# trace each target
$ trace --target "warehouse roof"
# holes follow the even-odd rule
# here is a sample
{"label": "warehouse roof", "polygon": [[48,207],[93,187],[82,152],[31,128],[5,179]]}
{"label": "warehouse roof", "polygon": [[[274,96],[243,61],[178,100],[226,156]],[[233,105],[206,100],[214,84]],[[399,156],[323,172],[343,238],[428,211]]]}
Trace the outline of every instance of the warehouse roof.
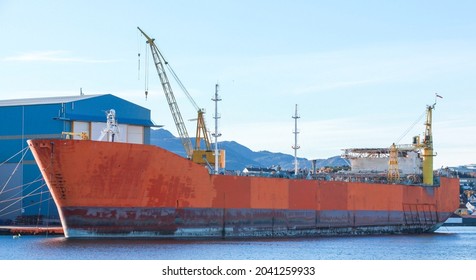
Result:
{"label": "warehouse roof", "polygon": [[[122,123],[152,127],[162,127],[159,125],[155,125],[150,118],[150,110],[110,94],[98,94],[96,95],[82,95],[55,97],[30,98],[22,99],[0,100],[0,108],[42,105],[56,105],[71,104],[71,106],[61,107],[65,109],[58,113],[57,119],[72,121],[82,121],[103,122],[105,117],[104,113],[106,109],[110,109],[107,104],[111,103],[119,107],[114,109],[128,113],[123,115],[119,118]],[[78,103],[84,104],[84,106],[74,105]]]}
{"label": "warehouse roof", "polygon": [[72,102],[91,98],[96,97],[102,95],[78,95],[76,96],[51,97],[34,98],[18,99],[4,100],[0,100],[0,107],[13,106],[31,105],[48,104],[58,104]]}

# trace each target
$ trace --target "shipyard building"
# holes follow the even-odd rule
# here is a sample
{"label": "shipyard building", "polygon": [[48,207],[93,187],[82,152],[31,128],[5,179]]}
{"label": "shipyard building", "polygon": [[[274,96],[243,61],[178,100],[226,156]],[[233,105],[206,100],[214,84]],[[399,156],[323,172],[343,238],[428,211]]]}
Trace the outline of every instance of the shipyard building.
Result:
{"label": "shipyard building", "polygon": [[41,138],[63,138],[67,137],[79,139],[83,137],[95,140],[103,139],[108,113],[114,110],[117,120],[118,133],[113,141],[121,142],[149,144],[150,134],[150,128],[155,126],[150,117],[150,110],[110,94],[102,95],[88,95],[8,100],[0,100],[0,117],[2,121],[0,133],[0,224],[52,224],[59,223],[58,212],[26,142],[28,139]]}

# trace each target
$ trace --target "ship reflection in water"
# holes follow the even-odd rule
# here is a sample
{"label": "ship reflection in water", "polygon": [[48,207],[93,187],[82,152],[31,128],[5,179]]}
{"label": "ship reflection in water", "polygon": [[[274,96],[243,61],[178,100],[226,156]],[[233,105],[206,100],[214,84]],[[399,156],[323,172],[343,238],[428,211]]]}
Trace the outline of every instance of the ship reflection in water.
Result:
{"label": "ship reflection in water", "polygon": [[228,240],[167,240],[145,239],[67,239],[63,237],[57,237],[23,236],[18,239],[13,239],[9,236],[0,236],[0,260],[128,260],[294,260],[449,260],[474,259],[474,253],[476,249],[476,227],[442,227],[432,234],[337,237],[274,239]]}

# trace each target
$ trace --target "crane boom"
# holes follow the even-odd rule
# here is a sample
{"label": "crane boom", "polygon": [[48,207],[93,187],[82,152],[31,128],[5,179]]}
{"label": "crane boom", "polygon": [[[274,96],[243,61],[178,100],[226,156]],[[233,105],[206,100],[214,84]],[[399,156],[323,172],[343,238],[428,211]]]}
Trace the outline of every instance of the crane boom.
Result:
{"label": "crane boom", "polygon": [[[216,156],[211,149],[210,141],[206,127],[204,117],[204,109],[199,108],[178,77],[162,55],[154,41],[154,39],[150,38],[147,34],[138,27],[137,28],[145,37],[150,47],[154,61],[165,95],[182,143],[184,147],[188,158],[192,160],[195,163],[206,165],[212,170],[211,164],[215,164]],[[164,65],[167,65],[170,72],[197,111],[198,115],[197,120],[196,143],[195,149],[194,150],[183,120],[165,70]],[[224,150],[218,150],[218,163],[220,168],[225,168],[225,154]],[[203,136],[205,142],[206,148],[204,151],[200,147],[200,143]]]}
{"label": "crane boom", "polygon": [[178,132],[179,136],[184,147],[188,158],[192,158],[193,153],[193,149],[191,141],[187,131],[174,95],[166,73],[165,71],[164,64],[167,63],[160,52],[154,41],[154,39],[150,38],[147,34],[138,27],[137,27],[140,32],[145,36],[150,47],[154,62],[156,68],[168,103],[171,112]]}

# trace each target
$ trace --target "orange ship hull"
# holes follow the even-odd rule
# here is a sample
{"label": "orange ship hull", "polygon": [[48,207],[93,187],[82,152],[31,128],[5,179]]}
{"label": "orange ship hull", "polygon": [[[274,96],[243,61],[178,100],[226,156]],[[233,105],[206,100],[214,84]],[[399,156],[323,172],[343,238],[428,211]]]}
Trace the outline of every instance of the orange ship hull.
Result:
{"label": "orange ship hull", "polygon": [[215,237],[219,238],[244,237],[307,236],[433,232],[459,207],[459,179],[441,177],[439,186],[425,186],[328,181],[219,175],[211,175],[206,168],[156,146],[92,141],[48,139],[44,140],[28,140],[29,145],[58,208],[66,237],[165,237],[172,238]]}

